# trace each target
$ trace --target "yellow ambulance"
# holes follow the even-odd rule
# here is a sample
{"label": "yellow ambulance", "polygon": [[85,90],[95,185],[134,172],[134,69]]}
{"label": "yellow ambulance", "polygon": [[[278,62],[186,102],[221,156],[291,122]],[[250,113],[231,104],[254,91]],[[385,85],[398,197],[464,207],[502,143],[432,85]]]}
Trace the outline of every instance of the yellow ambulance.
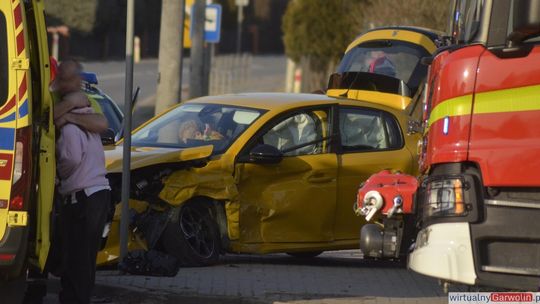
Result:
{"label": "yellow ambulance", "polygon": [[43,269],[49,248],[49,232],[55,174],[54,131],[52,116],[52,98],[48,88],[50,77],[50,66],[46,30],[43,11],[43,1],[35,0],[1,0],[0,5],[0,281],[11,280],[25,274],[26,266],[33,265]]}

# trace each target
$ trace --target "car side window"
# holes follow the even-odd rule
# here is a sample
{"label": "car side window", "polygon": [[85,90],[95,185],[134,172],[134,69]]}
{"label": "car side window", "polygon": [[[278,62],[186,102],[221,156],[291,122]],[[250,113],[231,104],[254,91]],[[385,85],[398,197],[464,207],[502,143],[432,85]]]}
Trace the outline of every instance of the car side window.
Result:
{"label": "car side window", "polygon": [[402,138],[400,129],[395,119],[392,115],[382,111],[354,108],[341,108],[339,112],[339,121],[341,144],[344,152],[353,152],[372,151],[394,149],[399,149],[402,145]]}
{"label": "car side window", "polygon": [[284,156],[290,156],[309,155],[326,153],[328,148],[327,138],[329,133],[328,111],[324,110],[307,111],[297,112],[286,117],[273,124],[269,130],[260,138],[259,142],[265,144],[273,146],[282,151]]}

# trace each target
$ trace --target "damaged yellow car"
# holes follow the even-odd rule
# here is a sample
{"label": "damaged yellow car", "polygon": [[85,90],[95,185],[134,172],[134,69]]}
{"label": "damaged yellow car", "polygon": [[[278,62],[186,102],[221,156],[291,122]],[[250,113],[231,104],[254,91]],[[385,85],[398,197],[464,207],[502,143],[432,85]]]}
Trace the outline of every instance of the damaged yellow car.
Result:
{"label": "damaged yellow car", "polygon": [[[363,223],[351,212],[359,181],[365,180],[372,174],[388,167],[411,173],[415,168],[417,136],[407,136],[404,132],[408,117],[402,110],[378,104],[311,94],[252,93],[198,98],[173,108],[134,131],[132,141],[131,207],[132,249],[140,239],[145,247],[159,249],[177,257],[185,267],[215,264],[222,253],[261,253],[284,252],[294,256],[313,257],[327,250],[359,248],[358,233]],[[122,147],[117,146],[105,152],[112,187],[120,190]],[[117,212],[106,248],[100,252],[98,263],[102,264],[116,259],[118,253],[117,224],[119,217]]]}

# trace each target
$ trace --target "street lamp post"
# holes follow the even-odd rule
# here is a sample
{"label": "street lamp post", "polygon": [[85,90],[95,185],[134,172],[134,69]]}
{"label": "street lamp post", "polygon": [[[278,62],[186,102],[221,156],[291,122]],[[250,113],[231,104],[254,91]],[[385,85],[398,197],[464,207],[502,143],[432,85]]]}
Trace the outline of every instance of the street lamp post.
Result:
{"label": "street lamp post", "polygon": [[127,255],[128,249],[129,207],[130,185],[131,134],[132,103],[133,81],[133,66],[134,30],[134,19],[135,15],[134,6],[134,0],[127,0],[127,7],[126,30],[126,56],[125,58],[126,66],[124,112],[124,135],[123,152],[122,189],[121,194],[122,198],[120,232],[120,261]]}

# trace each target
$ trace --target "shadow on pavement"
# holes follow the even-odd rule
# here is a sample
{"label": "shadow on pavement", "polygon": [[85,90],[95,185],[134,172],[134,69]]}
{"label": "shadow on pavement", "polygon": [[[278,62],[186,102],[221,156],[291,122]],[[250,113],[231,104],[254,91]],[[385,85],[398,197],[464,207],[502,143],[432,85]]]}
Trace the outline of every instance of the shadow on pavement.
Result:
{"label": "shadow on pavement", "polygon": [[[268,303],[255,299],[250,299],[234,297],[218,297],[194,295],[183,295],[148,289],[143,292],[134,288],[123,288],[100,285],[96,285],[94,289],[94,295],[91,300],[91,303],[129,304],[155,304],[159,303],[168,304],[174,304],[178,303],[187,304],[259,304]],[[58,303],[58,293],[60,289],[60,283],[58,279],[49,279],[47,286],[48,294],[43,300],[42,304],[49,304]],[[22,302],[13,302],[17,304]]]}
{"label": "shadow on pavement", "polygon": [[390,261],[392,260],[386,260],[364,259],[360,257],[347,257],[325,256],[324,253],[320,256],[309,258],[299,258],[283,254],[251,255],[241,254],[243,255],[228,255],[221,257],[219,264],[223,265],[248,264],[262,264],[285,265],[314,266],[341,267],[376,268],[406,268],[406,261],[402,260]]}

